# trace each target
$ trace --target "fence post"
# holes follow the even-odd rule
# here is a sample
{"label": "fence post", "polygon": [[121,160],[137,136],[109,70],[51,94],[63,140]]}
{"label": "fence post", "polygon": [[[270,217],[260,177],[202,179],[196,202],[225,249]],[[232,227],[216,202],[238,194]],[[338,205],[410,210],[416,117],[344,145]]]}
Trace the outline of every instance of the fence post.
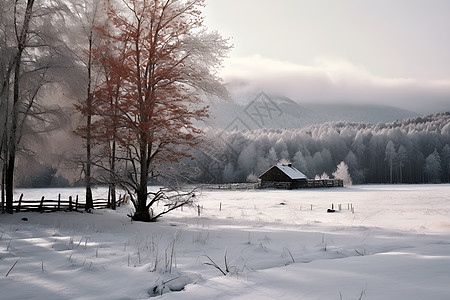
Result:
{"label": "fence post", "polygon": [[43,208],[44,196],[42,196],[40,203],[40,208],[39,209],[41,213],[43,212]]}
{"label": "fence post", "polygon": [[58,194],[58,205],[57,210],[60,211],[61,198],[61,194]]}
{"label": "fence post", "polygon": [[72,196],[69,196],[69,211],[72,211]]}
{"label": "fence post", "polygon": [[23,192],[20,196],[17,208],[16,209],[16,213],[20,211],[21,207],[22,200],[23,196]]}
{"label": "fence post", "polygon": [[111,199],[112,199],[111,194],[111,188],[109,185],[108,190],[108,195],[107,204],[107,208],[111,208],[111,202],[112,204]]}
{"label": "fence post", "polygon": [[[5,200],[5,192],[3,188],[1,190],[1,213],[4,213],[5,211],[5,206],[4,208],[5,202],[4,204]],[[3,185],[3,180],[2,182],[2,187]]]}
{"label": "fence post", "polygon": [[78,201],[79,199],[77,194],[76,196],[75,211],[79,210],[78,209]]}

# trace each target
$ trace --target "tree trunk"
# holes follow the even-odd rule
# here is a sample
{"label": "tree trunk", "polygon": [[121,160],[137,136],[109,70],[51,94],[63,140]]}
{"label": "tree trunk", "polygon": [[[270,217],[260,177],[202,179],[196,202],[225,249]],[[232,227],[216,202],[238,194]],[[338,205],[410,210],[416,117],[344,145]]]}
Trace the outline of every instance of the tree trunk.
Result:
{"label": "tree trunk", "polygon": [[[5,207],[7,213],[13,213],[13,196],[15,163],[17,143],[17,129],[18,125],[20,88],[19,84],[22,59],[22,54],[26,47],[30,21],[31,20],[34,0],[28,0],[24,16],[22,27],[19,35],[17,35],[17,52],[13,64],[14,68],[13,95],[13,102],[11,123],[9,140],[8,143],[7,154],[5,157],[6,170],[5,175],[6,175],[5,182]],[[15,12],[17,9],[17,0],[16,3]]]}
{"label": "tree trunk", "polygon": [[132,218],[135,221],[151,222],[151,217],[149,209],[147,207],[147,186],[146,182],[142,187],[142,183],[141,181],[141,186],[138,192],[137,199],[136,211]]}
{"label": "tree trunk", "polygon": [[114,210],[116,209],[116,190],[115,185],[114,183],[110,183],[109,190],[110,196],[109,201],[110,199],[110,208]]}
{"label": "tree trunk", "polygon": [[[2,176],[1,179],[1,201],[2,213],[6,212],[5,211],[5,186],[6,174],[6,170],[7,162],[6,164],[7,152],[7,133],[6,135],[7,129],[7,120],[6,120],[4,126],[4,132],[3,137],[2,144],[0,148],[2,148],[1,150],[0,157],[3,156]],[[7,111],[6,114],[5,119],[7,119],[8,115]]]}
{"label": "tree trunk", "polygon": [[87,123],[88,127],[87,131],[88,131],[86,142],[86,171],[85,175],[86,195],[86,201],[85,210],[87,211],[93,208],[93,202],[91,184],[91,138],[90,133],[91,117],[89,114],[87,119],[88,119]]}
{"label": "tree trunk", "polygon": [[151,218],[149,210],[147,207],[147,197],[148,197],[147,193],[148,171],[147,162],[148,146],[143,136],[140,139],[141,148],[140,146],[140,175],[139,188],[137,192],[137,200],[136,211],[132,218],[133,220],[138,221],[150,222]]}
{"label": "tree trunk", "polygon": [[[151,218],[149,210],[144,206],[143,208],[141,207],[137,209],[135,213],[132,217],[132,220],[136,221],[149,222],[151,221]],[[138,207],[139,207],[141,202],[139,202]],[[139,199],[138,197],[138,201],[140,201]]]}
{"label": "tree trunk", "polygon": [[10,156],[8,161],[6,165],[5,192],[5,212],[8,213],[12,214],[13,212],[13,192],[14,180],[13,182],[14,174],[15,154]]}
{"label": "tree trunk", "polygon": [[93,204],[92,191],[90,187],[86,187],[86,197],[85,210],[88,211],[93,208]]}
{"label": "tree trunk", "polygon": [[85,176],[86,192],[86,201],[85,210],[87,211],[93,208],[93,202],[91,186],[91,142],[91,133],[92,99],[91,86],[92,82],[92,78],[91,74],[92,70],[92,55],[93,33],[91,29],[89,40],[89,45],[88,70],[88,78],[87,97],[87,101],[86,105],[87,109],[87,125],[86,129],[87,133],[86,140],[86,172]]}
{"label": "tree trunk", "polygon": [[448,165],[448,175],[447,182],[450,182],[450,162]]}
{"label": "tree trunk", "polygon": [[392,181],[393,177],[392,179],[393,175],[393,161],[391,157],[389,160],[389,183],[392,184],[393,180]]}
{"label": "tree trunk", "polygon": [[115,156],[116,148],[115,137],[113,137],[112,149],[111,153],[110,170],[110,185],[111,205],[111,209],[115,210],[116,208],[116,191],[115,186],[116,188],[115,166],[115,162],[116,158]]}
{"label": "tree trunk", "polygon": [[8,153],[6,158],[5,156],[6,170],[5,190],[6,198],[6,205],[5,203],[7,213],[13,213],[13,199],[14,179],[15,159],[16,155],[17,133],[17,129],[19,110],[19,91],[20,69],[22,54],[24,49],[24,45],[19,42],[18,52],[16,57],[14,73],[13,92],[13,103],[11,123],[11,128],[8,145]]}
{"label": "tree trunk", "polygon": [[2,169],[1,186],[1,213],[4,213],[5,211],[5,180],[5,165],[3,165]]}
{"label": "tree trunk", "polygon": [[[8,150],[8,154],[5,160],[6,167],[5,168],[6,172],[5,173],[6,176],[5,181],[5,212],[13,214],[13,200],[14,178],[15,161],[16,151],[16,136],[17,120],[17,116],[15,112],[13,115],[12,127]],[[16,92],[15,94],[14,98],[16,98]]]}

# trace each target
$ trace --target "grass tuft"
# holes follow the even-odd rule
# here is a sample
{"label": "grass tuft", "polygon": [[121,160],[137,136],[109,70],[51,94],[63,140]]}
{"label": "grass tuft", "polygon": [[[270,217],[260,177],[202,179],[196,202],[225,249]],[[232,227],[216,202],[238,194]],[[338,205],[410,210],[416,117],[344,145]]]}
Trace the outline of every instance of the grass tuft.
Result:
{"label": "grass tuft", "polygon": [[212,266],[218,270],[225,276],[227,276],[227,274],[231,273],[231,268],[237,269],[235,267],[231,267],[229,264],[227,256],[227,250],[226,248],[224,255],[224,268],[222,268],[214,261],[208,255],[204,254],[200,255],[205,257],[209,260],[203,264],[207,265]]}

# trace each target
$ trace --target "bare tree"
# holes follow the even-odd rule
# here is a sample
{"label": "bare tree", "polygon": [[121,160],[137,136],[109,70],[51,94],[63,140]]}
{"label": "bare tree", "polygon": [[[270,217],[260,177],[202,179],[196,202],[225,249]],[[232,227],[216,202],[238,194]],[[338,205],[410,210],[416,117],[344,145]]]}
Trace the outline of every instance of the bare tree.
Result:
{"label": "bare tree", "polygon": [[85,68],[84,81],[86,90],[82,101],[76,106],[85,118],[85,125],[79,127],[77,133],[80,134],[85,141],[86,155],[84,161],[84,165],[83,169],[85,177],[86,199],[85,209],[89,210],[93,208],[92,186],[92,178],[93,156],[92,149],[93,145],[92,126],[92,120],[94,112],[93,93],[96,83],[96,72],[93,59],[93,51],[97,42],[98,42],[95,27],[102,25],[105,21],[103,2],[94,0],[78,0],[71,2],[70,7],[76,22],[76,27],[81,31],[77,33],[80,53],[78,59]]}
{"label": "bare tree", "polygon": [[[26,149],[23,137],[31,131],[40,133],[56,127],[57,120],[53,117],[49,119],[44,99],[46,89],[58,82],[61,83],[68,66],[63,38],[64,36],[61,24],[64,24],[64,4],[58,0],[47,2],[37,2],[33,0],[22,1],[18,0],[5,0],[0,7],[2,16],[10,16],[1,19],[2,32],[1,53],[7,53],[1,64],[6,67],[1,74],[0,96],[3,114],[2,151],[2,159],[4,166],[5,208],[8,213],[12,213],[14,180],[17,153]],[[51,111],[53,116],[57,115],[58,108]]]}

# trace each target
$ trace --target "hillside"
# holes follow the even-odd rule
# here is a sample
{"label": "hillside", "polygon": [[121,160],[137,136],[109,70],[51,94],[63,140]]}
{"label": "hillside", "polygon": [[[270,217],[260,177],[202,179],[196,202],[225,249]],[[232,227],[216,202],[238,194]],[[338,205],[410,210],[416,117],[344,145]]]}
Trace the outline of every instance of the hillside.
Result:
{"label": "hillside", "polygon": [[212,124],[220,128],[230,130],[250,130],[262,128],[301,128],[310,125],[334,121],[362,122],[374,124],[381,122],[385,123],[407,118],[418,116],[415,112],[389,106],[373,105],[341,104],[330,104],[298,103],[288,97],[280,96],[268,96],[264,93],[256,94],[250,94],[234,96],[232,102],[217,101],[211,105]]}

